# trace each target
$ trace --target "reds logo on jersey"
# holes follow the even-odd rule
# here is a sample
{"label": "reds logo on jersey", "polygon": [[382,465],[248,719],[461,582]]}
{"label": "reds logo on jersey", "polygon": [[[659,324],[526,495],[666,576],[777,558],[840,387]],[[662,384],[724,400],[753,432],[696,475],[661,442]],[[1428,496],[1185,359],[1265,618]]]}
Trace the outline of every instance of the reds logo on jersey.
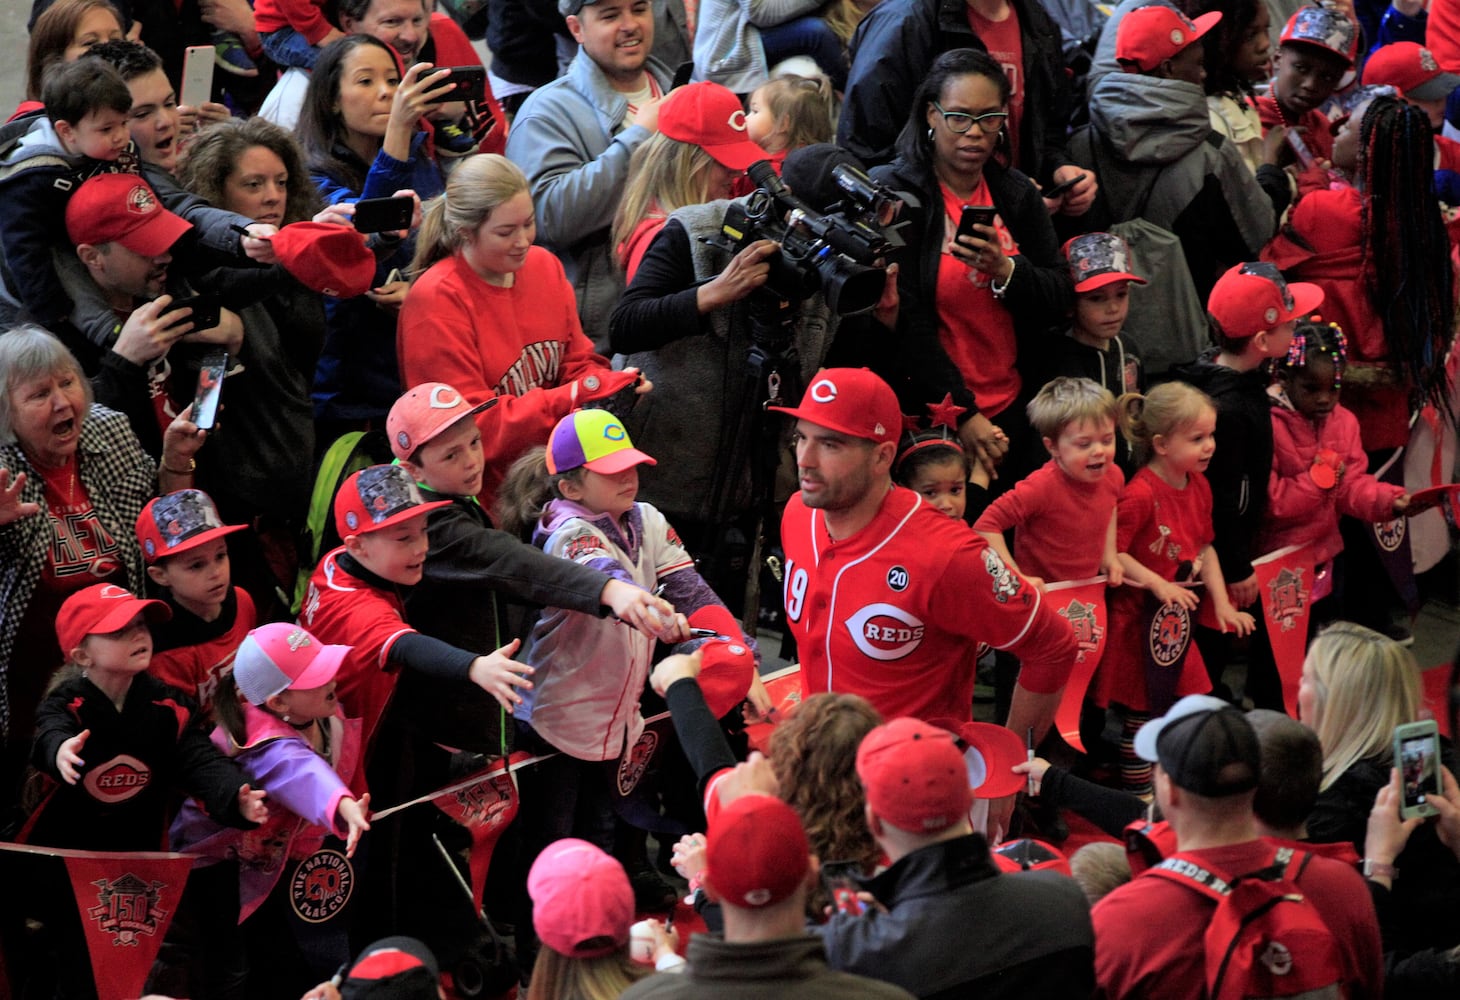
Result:
{"label": "reds logo on jersey", "polygon": [[886,603],[875,603],[863,607],[848,618],[845,624],[856,647],[869,658],[881,661],[891,661],[905,658],[918,648],[924,637],[926,625],[917,617],[902,609]]}
{"label": "reds logo on jersey", "polygon": [[88,772],[83,779],[84,787],[93,798],[103,803],[114,804],[130,799],[141,792],[150,784],[152,773],[146,763],[130,755],[120,754]]}

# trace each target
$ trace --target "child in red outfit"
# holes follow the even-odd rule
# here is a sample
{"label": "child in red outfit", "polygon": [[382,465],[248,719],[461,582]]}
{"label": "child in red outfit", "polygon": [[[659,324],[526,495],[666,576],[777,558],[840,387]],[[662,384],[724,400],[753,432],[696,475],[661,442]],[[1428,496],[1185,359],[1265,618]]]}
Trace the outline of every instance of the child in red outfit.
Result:
{"label": "child in red outfit", "polygon": [[[1130,480],[1117,508],[1117,547],[1127,583],[1150,591],[1160,602],[1194,612],[1201,599],[1183,584],[1198,579],[1204,584],[1221,626],[1244,636],[1255,627],[1251,616],[1233,607],[1212,544],[1212,493],[1203,473],[1215,450],[1216,408],[1208,396],[1185,383],[1173,382],[1160,385],[1147,395],[1131,394],[1121,397],[1122,428],[1145,466]],[[1096,676],[1095,697],[1098,704],[1123,708],[1124,722],[1120,744],[1123,782],[1128,791],[1145,795],[1150,793],[1151,769],[1134,752],[1134,734],[1151,716],[1153,707],[1147,687],[1143,643],[1150,621],[1144,594],[1127,585],[1110,595],[1108,642]],[[1193,642],[1187,650],[1173,689],[1176,697],[1209,691],[1210,685],[1201,656]]]}
{"label": "child in red outfit", "polygon": [[1296,165],[1300,172],[1332,157],[1333,138],[1328,118],[1320,109],[1353,66],[1357,45],[1357,28],[1345,13],[1324,7],[1301,7],[1288,21],[1280,38],[1271,95],[1257,98],[1257,108],[1265,133],[1278,126],[1297,133],[1314,161]]}

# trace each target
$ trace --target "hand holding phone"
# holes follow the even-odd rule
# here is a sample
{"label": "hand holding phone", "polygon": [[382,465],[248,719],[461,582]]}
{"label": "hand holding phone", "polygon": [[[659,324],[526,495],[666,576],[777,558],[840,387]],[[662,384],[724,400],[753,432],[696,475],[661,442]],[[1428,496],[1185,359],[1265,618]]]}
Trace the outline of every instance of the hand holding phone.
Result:
{"label": "hand holding phone", "polygon": [[416,203],[413,197],[398,197],[362,199],[354,203],[353,224],[356,230],[363,233],[390,232],[410,229]]}
{"label": "hand holding phone", "polygon": [[[486,68],[479,66],[469,66],[449,67],[449,75],[434,84],[433,89],[443,86],[448,83],[455,84],[455,87],[438,96],[428,99],[425,103],[436,104],[450,102],[481,102],[485,100],[486,86]],[[431,72],[438,72],[442,67],[437,67]]]}
{"label": "hand holding phone", "polygon": [[1401,819],[1438,815],[1439,811],[1430,801],[1441,794],[1441,765],[1439,735],[1436,722],[1432,719],[1395,726],[1393,737],[1393,760],[1400,773],[1402,792],[1399,810]]}
{"label": "hand holding phone", "polygon": [[1075,176],[1041,191],[1042,198],[1051,199],[1060,197],[1087,178],[1087,174],[1081,173]]}
{"label": "hand holding phone", "polygon": [[954,238],[961,243],[961,238],[967,236],[979,239],[987,239],[983,234],[975,230],[974,226],[982,226],[993,227],[997,209],[990,205],[982,206],[965,205],[962,209],[960,221]]}
{"label": "hand holding phone", "polygon": [[170,304],[169,311],[187,308],[192,310],[190,319],[193,324],[192,331],[198,331],[216,328],[221,321],[221,302],[217,294],[203,293],[176,299]]}
{"label": "hand holding phone", "polygon": [[832,861],[821,864],[821,872],[823,883],[837,912],[853,915],[862,915],[866,910],[866,904],[857,896],[862,889],[853,876],[862,869],[857,861]]}

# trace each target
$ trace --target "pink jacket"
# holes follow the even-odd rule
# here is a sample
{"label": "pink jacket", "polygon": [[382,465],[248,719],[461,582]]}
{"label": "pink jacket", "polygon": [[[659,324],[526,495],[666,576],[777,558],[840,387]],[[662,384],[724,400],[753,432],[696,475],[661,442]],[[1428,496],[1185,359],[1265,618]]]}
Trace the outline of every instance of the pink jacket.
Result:
{"label": "pink jacket", "polygon": [[[1329,561],[1343,549],[1337,518],[1342,514],[1368,521],[1385,521],[1393,517],[1392,502],[1404,492],[1401,486],[1383,483],[1367,472],[1367,459],[1362,446],[1358,421],[1352,412],[1340,405],[1318,425],[1293,410],[1285,397],[1278,396],[1271,410],[1274,442],[1273,467],[1269,483],[1269,502],[1259,540],[1259,551],[1265,553],[1290,545],[1314,544],[1316,565]],[[1345,471],[1337,485],[1329,489],[1320,488],[1308,474],[1317,451],[1328,448],[1339,455]]]}

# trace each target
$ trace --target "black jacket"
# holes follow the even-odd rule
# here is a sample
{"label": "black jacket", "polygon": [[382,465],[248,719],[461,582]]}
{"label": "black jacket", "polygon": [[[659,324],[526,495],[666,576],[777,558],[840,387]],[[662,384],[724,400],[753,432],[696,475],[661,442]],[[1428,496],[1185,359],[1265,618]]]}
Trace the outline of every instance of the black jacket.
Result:
{"label": "black jacket", "polygon": [[[837,131],[837,141],[869,166],[893,161],[895,139],[907,123],[914,94],[937,55],[960,48],[987,49],[969,26],[965,0],[883,0],[863,19],[850,45],[852,63]],[[1019,129],[1019,165],[1046,186],[1056,168],[1069,162],[1065,149],[1070,110],[1070,93],[1059,28],[1036,0],[1009,0],[1019,20],[1023,54],[1024,106]]]}

